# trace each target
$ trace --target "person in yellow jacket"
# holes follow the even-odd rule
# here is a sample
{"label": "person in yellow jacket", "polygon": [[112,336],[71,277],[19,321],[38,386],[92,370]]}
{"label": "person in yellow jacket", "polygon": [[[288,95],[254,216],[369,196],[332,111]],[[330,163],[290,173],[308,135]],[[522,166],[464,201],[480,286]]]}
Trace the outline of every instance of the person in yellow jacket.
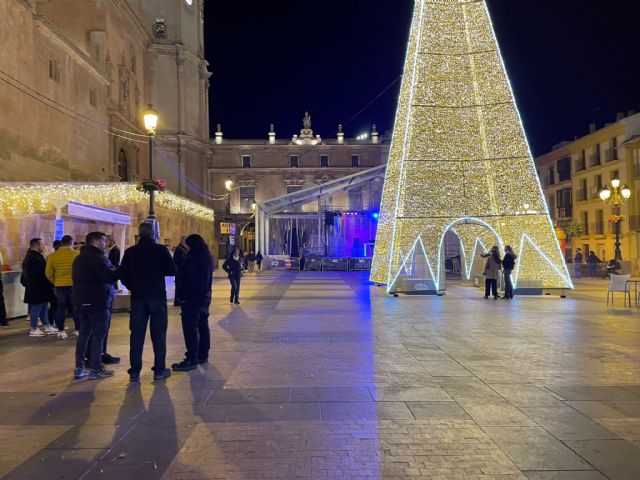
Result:
{"label": "person in yellow jacket", "polygon": [[[62,339],[68,338],[65,329],[65,320],[67,309],[71,308],[72,304],[72,288],[73,284],[71,272],[73,262],[80,253],[72,248],[73,240],[70,235],[64,235],[61,240],[60,248],[51,254],[47,259],[45,273],[48,279],[54,286],[57,303],[55,315],[55,322],[59,332],[58,337]],[[73,317],[75,325],[75,333],[77,336],[79,328],[76,316],[74,311]]]}

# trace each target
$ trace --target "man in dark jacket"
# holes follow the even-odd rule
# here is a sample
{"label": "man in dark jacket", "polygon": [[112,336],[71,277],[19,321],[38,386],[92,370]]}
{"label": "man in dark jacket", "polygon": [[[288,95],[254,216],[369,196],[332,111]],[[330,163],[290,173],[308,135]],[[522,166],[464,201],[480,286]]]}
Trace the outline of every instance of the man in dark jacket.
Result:
{"label": "man in dark jacket", "polygon": [[186,237],[182,236],[179,243],[176,247],[174,251],[173,258],[176,268],[175,287],[174,302],[174,306],[181,306],[181,300],[179,297],[179,293],[180,289],[178,284],[181,278],[180,271],[185,261],[188,250],[185,241]]}
{"label": "man in dark jacket", "polygon": [[[48,315],[49,302],[53,299],[53,287],[47,278],[45,272],[46,264],[46,260],[43,255],[44,249],[44,244],[41,238],[34,238],[30,240],[30,247],[22,263],[22,269],[21,282],[25,288],[24,302],[28,304],[28,308],[30,320],[30,337],[40,337],[49,334],[57,334],[58,330],[50,325]],[[38,329],[38,320],[41,321],[44,327],[44,332]]]}
{"label": "man in dark jacket", "polygon": [[[108,252],[107,257],[110,262],[115,268],[119,268],[120,264],[121,257],[121,253],[120,249],[112,237],[108,237]],[[118,282],[116,281],[114,284],[115,289],[119,290]]]}
{"label": "man in dark jacket", "polygon": [[3,290],[2,274],[3,268],[3,261],[2,254],[0,251],[0,326],[9,326],[7,319],[7,314],[4,297]]}
{"label": "man in dark jacket", "polygon": [[[74,309],[78,316],[80,331],[76,346],[76,368],[74,372],[74,378],[79,379],[87,376],[91,379],[99,379],[112,376],[114,372],[103,368],[102,357],[103,346],[108,327],[110,306],[113,282],[118,279],[118,271],[113,267],[105,256],[106,242],[106,235],[101,232],[90,232],[86,238],[86,245],[75,259],[72,265],[72,271],[73,289],[72,293]],[[85,369],[85,357],[90,338],[91,343],[90,356],[90,374]]]}
{"label": "man in dark jacket", "polygon": [[121,265],[121,282],[131,291],[130,336],[130,381],[135,382],[140,381],[140,372],[142,368],[142,357],[147,325],[149,323],[155,358],[153,370],[155,380],[165,379],[171,375],[171,371],[165,367],[166,351],[166,334],[168,323],[165,276],[175,276],[176,272],[174,261],[166,247],[155,242],[152,224],[144,223],[139,226],[139,240],[137,244],[127,249],[124,254]]}

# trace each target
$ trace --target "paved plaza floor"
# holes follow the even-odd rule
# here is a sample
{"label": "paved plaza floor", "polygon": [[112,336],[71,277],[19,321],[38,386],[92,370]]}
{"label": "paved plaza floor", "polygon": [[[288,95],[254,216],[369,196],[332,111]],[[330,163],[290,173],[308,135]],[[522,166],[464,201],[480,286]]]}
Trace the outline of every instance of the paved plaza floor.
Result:
{"label": "paved plaza floor", "polygon": [[[453,286],[445,297],[404,296],[392,299],[380,288],[368,285],[366,273],[263,273],[243,278],[240,306],[228,304],[228,282],[223,278],[215,279],[211,321],[213,348],[209,363],[190,373],[175,373],[168,381],[153,382],[150,370],[152,352],[148,342],[141,385],[128,385],[128,315],[115,314],[110,339],[110,353],[124,357],[113,379],[72,381],[74,341],[28,337],[25,320],[13,320],[11,327],[0,330],[0,477],[10,479],[321,479],[422,479],[640,480],[640,313],[624,307],[619,296],[614,309],[606,306],[603,281],[585,281],[568,297],[518,297],[512,301],[482,299],[480,290]],[[184,352],[178,309],[170,307],[168,363],[181,360]]]}

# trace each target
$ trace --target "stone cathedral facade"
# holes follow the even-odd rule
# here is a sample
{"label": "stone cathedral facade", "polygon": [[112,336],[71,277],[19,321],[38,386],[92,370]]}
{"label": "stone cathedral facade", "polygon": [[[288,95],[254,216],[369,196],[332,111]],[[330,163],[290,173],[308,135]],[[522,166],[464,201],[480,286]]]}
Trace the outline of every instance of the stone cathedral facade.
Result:
{"label": "stone cathedral facade", "polygon": [[143,113],[149,103],[159,114],[153,177],[167,178],[169,190],[202,202],[200,192],[207,189],[207,161],[210,156],[208,110],[209,71],[204,55],[203,0],[3,0],[0,4],[0,172],[0,181],[73,181],[92,182],[135,181],[148,177],[148,146],[144,137]]}

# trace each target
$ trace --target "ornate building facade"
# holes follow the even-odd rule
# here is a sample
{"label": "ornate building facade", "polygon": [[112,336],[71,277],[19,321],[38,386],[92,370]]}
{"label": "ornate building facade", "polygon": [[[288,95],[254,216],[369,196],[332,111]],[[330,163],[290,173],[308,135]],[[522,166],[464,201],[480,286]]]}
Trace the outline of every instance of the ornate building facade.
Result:
{"label": "ornate building facade", "polygon": [[148,152],[142,118],[144,111],[150,103],[159,114],[153,175],[167,179],[169,190],[198,200],[206,187],[206,169],[209,152],[208,101],[209,75],[203,49],[203,0],[107,0],[7,0],[0,4],[0,96],[3,114],[0,118],[0,181],[135,181],[148,176]]}
{"label": "ornate building facade", "polygon": [[602,261],[614,258],[615,224],[610,220],[615,210],[600,199],[599,192],[615,178],[631,188],[632,196],[620,210],[624,219],[620,224],[622,253],[624,261],[629,263],[622,268],[635,274],[640,271],[640,190],[640,114],[628,112],[618,114],[616,120],[598,129],[594,124],[590,125],[588,134],[569,142],[564,142],[548,153],[537,158],[536,165],[552,220],[559,227],[566,230],[565,257],[570,260],[574,257],[576,248],[581,248],[585,254],[593,250]]}
{"label": "ornate building facade", "polygon": [[[369,134],[354,138],[347,138],[339,125],[336,137],[325,139],[313,132],[310,115],[306,113],[300,133],[284,139],[277,139],[275,126],[271,125],[264,139],[226,139],[219,125],[211,146],[212,154],[209,165],[209,183],[211,193],[222,200],[212,202],[218,222],[236,224],[236,237],[233,241],[241,248],[251,250],[255,248],[253,241],[254,217],[253,203],[261,203],[386,164],[389,150],[389,143],[386,137],[379,134],[375,125]],[[369,193],[360,187],[347,188],[349,193],[324,199],[321,209],[362,211],[368,208]],[[228,236],[219,230],[218,242],[221,247],[229,241]],[[232,180],[232,192],[224,199],[227,190],[225,184],[228,180]]]}

